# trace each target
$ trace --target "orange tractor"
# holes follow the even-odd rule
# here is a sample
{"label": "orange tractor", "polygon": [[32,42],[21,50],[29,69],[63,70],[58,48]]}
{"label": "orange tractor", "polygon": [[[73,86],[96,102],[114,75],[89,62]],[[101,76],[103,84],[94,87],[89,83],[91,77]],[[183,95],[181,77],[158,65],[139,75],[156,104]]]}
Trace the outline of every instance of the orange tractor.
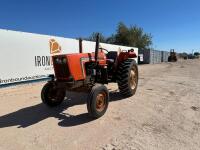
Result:
{"label": "orange tractor", "polygon": [[53,64],[55,75],[51,75],[51,80],[46,83],[43,88],[41,92],[41,97],[43,102],[47,105],[52,107],[61,104],[65,97],[66,91],[83,91],[88,92],[87,104],[87,108],[90,115],[94,118],[98,118],[102,116],[106,111],[108,106],[109,100],[109,90],[103,85],[112,82],[117,82],[120,92],[123,96],[128,97],[134,95],[136,91],[138,83],[138,68],[136,62],[133,58],[137,57],[133,49],[126,51],[116,52],[118,51],[109,51],[103,48],[99,48],[99,35],[97,35],[95,52],[89,53],[82,53],[82,42],[79,42],[80,53],[71,54],[59,55],[52,56]]}

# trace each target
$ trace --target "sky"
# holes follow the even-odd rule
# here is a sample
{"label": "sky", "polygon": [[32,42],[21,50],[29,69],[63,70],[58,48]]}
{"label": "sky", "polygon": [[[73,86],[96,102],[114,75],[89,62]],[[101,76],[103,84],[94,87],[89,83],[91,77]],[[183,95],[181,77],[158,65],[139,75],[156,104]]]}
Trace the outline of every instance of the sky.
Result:
{"label": "sky", "polygon": [[114,33],[119,22],[124,22],[127,26],[136,25],[143,28],[145,32],[150,33],[153,37],[153,43],[152,48],[160,50],[167,50],[174,49],[180,52],[186,51],[184,52],[200,51],[200,0],[0,0],[0,28],[3,29],[28,32],[51,35],[55,35],[69,38],[88,37],[93,32],[101,32],[107,37]]}

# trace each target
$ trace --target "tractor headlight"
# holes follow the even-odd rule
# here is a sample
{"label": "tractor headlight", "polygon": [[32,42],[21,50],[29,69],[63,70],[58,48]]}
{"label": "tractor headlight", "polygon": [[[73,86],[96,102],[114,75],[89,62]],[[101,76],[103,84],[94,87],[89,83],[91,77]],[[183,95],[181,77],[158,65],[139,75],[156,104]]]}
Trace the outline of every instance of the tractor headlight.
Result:
{"label": "tractor headlight", "polygon": [[63,64],[66,64],[67,61],[66,58],[63,58],[62,61]]}
{"label": "tractor headlight", "polygon": [[62,62],[63,61],[59,58],[56,58],[55,60],[56,64],[61,64]]}

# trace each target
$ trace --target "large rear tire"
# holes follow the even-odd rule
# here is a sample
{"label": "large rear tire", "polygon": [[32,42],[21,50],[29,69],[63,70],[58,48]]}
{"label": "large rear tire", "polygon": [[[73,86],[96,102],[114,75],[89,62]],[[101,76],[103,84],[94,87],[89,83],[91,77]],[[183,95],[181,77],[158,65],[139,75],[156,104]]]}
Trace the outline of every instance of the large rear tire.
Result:
{"label": "large rear tire", "polygon": [[138,83],[138,68],[136,63],[134,59],[128,59],[126,60],[120,64],[118,69],[117,76],[117,81],[120,93],[124,96],[126,97],[130,97],[130,96],[134,95],[137,89]]}
{"label": "large rear tire", "polygon": [[109,94],[108,89],[103,85],[98,85],[100,84],[96,85],[92,88],[92,89],[88,97],[87,102],[87,108],[89,113],[91,117],[96,119],[104,115],[108,107],[109,101]]}
{"label": "large rear tire", "polygon": [[63,101],[65,97],[65,90],[61,89],[59,89],[55,86],[53,82],[49,82],[45,84],[43,88],[42,87],[41,96],[42,102],[48,106],[53,107],[60,105]]}

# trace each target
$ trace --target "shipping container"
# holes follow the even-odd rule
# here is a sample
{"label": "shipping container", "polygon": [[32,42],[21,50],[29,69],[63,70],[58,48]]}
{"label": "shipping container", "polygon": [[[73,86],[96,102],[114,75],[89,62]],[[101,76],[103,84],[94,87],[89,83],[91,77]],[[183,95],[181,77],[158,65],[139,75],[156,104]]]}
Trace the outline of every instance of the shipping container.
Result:
{"label": "shipping container", "polygon": [[[141,64],[149,64],[150,60],[150,51],[147,49],[139,49],[138,52],[139,57],[138,58],[138,63]],[[143,61],[140,60],[140,56],[142,55],[143,57]]]}
{"label": "shipping container", "polygon": [[161,58],[162,62],[168,62],[168,58],[170,54],[170,53],[166,51],[162,51],[162,60]]}
{"label": "shipping container", "polygon": [[168,60],[169,52],[165,51],[154,50],[146,49],[139,49],[140,50],[138,52],[140,57],[142,55],[143,57],[143,61],[140,60],[140,58],[138,58],[139,64],[155,64],[163,62],[167,62]]}

